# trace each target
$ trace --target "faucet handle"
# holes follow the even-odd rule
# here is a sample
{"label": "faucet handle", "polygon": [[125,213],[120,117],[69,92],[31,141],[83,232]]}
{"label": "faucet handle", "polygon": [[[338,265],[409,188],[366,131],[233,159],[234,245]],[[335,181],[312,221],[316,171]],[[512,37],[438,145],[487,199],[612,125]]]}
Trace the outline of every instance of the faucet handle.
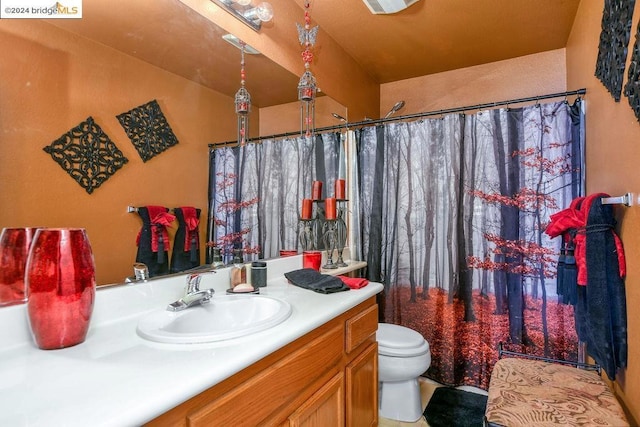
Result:
{"label": "faucet handle", "polygon": [[149,271],[147,266],[143,263],[138,262],[133,264],[134,274],[135,279],[136,281],[147,280],[149,277]]}
{"label": "faucet handle", "polygon": [[200,291],[199,286],[201,278],[201,275],[198,273],[192,273],[187,276],[187,282],[185,290],[185,295],[188,295]]}

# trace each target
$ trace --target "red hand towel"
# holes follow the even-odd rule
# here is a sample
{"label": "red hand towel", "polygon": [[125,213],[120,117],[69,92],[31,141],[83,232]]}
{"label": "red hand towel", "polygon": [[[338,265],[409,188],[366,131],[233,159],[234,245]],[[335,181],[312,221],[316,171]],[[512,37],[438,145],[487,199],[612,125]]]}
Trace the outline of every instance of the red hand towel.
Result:
{"label": "red hand towel", "polygon": [[354,289],[359,289],[366,286],[369,282],[368,279],[362,278],[355,278],[344,276],[338,276],[349,288]]}
{"label": "red hand towel", "polygon": [[183,213],[186,229],[184,247],[185,252],[191,251],[192,242],[192,238],[194,241],[195,247],[199,247],[199,241],[198,230],[199,220],[197,216],[196,208],[192,207],[181,207]]}

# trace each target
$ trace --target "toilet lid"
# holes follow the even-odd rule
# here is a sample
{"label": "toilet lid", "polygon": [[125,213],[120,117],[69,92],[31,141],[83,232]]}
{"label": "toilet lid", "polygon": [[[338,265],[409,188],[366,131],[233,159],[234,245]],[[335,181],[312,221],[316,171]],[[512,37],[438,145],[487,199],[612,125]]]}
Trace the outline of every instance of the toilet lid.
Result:
{"label": "toilet lid", "polygon": [[421,334],[414,330],[399,325],[380,323],[376,335],[380,354],[392,356],[412,356],[424,354],[429,351],[429,347],[428,343]]}

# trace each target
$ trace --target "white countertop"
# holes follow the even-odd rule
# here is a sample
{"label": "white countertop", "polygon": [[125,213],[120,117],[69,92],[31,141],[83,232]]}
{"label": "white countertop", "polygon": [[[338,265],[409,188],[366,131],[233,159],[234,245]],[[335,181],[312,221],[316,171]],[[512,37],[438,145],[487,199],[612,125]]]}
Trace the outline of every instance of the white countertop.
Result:
{"label": "white countertop", "polygon": [[[84,343],[60,350],[39,350],[33,342],[28,327],[25,304],[0,309],[0,343],[0,426],[133,426],[143,424],[234,374],[380,292],[383,285],[374,282],[361,289],[324,295],[290,285],[283,276],[284,272],[301,268],[301,255],[268,261],[268,286],[261,289],[261,294],[283,299],[292,305],[292,314],[286,321],[270,329],[247,336],[217,343],[199,344],[164,344],[147,341],[136,334],[137,320],[144,314],[165,306],[182,295],[185,283],[184,275],[151,280],[144,283],[98,289],[89,332]],[[213,287],[218,295],[223,295],[228,285],[228,268],[215,273],[202,275],[201,289]],[[353,263],[349,269],[364,267],[365,263]],[[346,269],[341,269],[331,274],[342,274]]]}

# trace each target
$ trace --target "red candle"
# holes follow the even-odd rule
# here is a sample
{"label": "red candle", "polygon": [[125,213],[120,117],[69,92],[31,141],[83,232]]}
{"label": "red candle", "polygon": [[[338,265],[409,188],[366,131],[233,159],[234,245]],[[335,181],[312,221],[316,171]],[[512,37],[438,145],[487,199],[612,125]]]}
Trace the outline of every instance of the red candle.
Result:
{"label": "red candle", "polygon": [[325,216],[327,220],[335,220],[336,218],[336,198],[327,198],[325,201]]}
{"label": "red candle", "polygon": [[343,179],[337,179],[335,182],[335,198],[339,200],[343,200],[346,199],[345,194],[345,180]]}
{"label": "red candle", "polygon": [[245,102],[241,102],[236,105],[236,113],[248,113],[250,110],[249,104]]}
{"label": "red candle", "polygon": [[312,100],[313,98],[313,89],[311,88],[303,88],[301,91],[300,96],[301,94],[301,100],[306,101]]}
{"label": "red candle", "polygon": [[301,219],[306,220],[311,219],[312,211],[312,200],[310,199],[303,199],[302,204],[302,210]]}
{"label": "red candle", "polygon": [[312,199],[315,200],[321,200],[322,198],[322,189],[323,183],[320,181],[313,181],[312,186]]}

